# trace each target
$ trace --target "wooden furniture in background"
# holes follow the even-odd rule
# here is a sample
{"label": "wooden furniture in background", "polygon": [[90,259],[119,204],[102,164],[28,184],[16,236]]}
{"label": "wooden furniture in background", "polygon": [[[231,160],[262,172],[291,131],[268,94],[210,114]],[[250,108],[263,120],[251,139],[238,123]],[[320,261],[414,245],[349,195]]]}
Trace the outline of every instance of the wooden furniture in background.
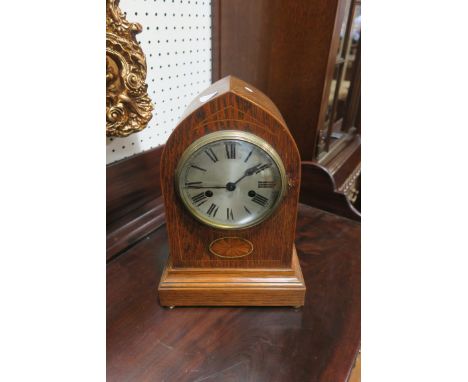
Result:
{"label": "wooden furniture in background", "polygon": [[[252,86],[232,76],[228,76],[209,87],[193,101],[181,122],[172,133],[167,142],[161,160],[161,185],[165,201],[166,223],[171,251],[170,258],[158,288],[161,305],[224,305],[299,306],[304,303],[305,286],[294,246],[294,240],[300,184],[300,158],[297,148],[281,115],[271,100]],[[274,147],[285,169],[283,183],[284,196],[277,208],[270,217],[254,226],[238,229],[229,229],[203,224],[192,216],[182,202],[176,190],[176,169],[183,154],[192,143],[208,134],[227,130],[250,133]],[[235,238],[252,246],[253,250],[246,256],[235,258],[221,258],[210,253],[210,243],[223,238]],[[200,100],[211,96],[206,103]],[[153,177],[159,175],[156,170]]]}
{"label": "wooden furniture in background", "polygon": [[360,221],[360,213],[352,204],[359,191],[356,186],[360,171],[360,0],[212,0],[213,32],[212,69],[213,81],[231,74],[251,83],[265,93],[277,105],[298,145],[303,163],[303,169],[326,182],[318,186],[329,191],[304,195],[314,206],[331,211],[346,211],[346,216]]}
{"label": "wooden furniture in background", "polygon": [[162,225],[165,221],[164,209],[160,184],[159,167],[163,146],[162,146],[126,159],[113,163],[106,168],[106,208],[107,242],[106,259],[109,260],[117,255],[142,238]]}
{"label": "wooden furniture in background", "polygon": [[296,234],[296,245],[306,284],[311,287],[302,309],[249,307],[243,308],[176,308],[172,310],[160,307],[154,286],[159,280],[168,255],[167,229],[161,227],[109,262],[107,266],[107,378],[108,382],[127,381],[252,381],[285,382],[304,381],[343,382],[348,380],[360,346],[360,224],[351,220],[300,204]]}

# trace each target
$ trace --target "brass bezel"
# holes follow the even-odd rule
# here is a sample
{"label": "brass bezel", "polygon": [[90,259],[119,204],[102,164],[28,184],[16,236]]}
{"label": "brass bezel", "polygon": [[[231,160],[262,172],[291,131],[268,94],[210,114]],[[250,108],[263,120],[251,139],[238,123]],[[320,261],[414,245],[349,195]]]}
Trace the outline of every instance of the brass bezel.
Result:
{"label": "brass bezel", "polygon": [[[218,229],[231,230],[240,230],[249,228],[261,223],[271,216],[285,196],[287,189],[287,181],[285,168],[280,157],[274,148],[263,139],[249,132],[233,130],[222,130],[205,135],[194,142],[185,150],[180,159],[177,166],[175,179],[177,192],[181,201],[195,219],[207,225]],[[181,183],[179,180],[184,163],[197,151],[202,147],[208,144],[222,140],[240,140],[248,142],[256,146],[266,152],[272,159],[275,163],[280,173],[281,185],[280,194],[273,205],[266,214],[245,225],[237,226],[232,226],[213,222],[207,218],[194,207],[185,198],[181,189]]]}

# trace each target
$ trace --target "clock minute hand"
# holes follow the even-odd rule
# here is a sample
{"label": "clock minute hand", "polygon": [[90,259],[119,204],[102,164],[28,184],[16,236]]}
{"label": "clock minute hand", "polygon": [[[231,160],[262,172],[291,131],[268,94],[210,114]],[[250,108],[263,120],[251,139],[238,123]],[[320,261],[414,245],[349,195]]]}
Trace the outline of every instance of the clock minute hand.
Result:
{"label": "clock minute hand", "polygon": [[239,178],[236,182],[232,183],[235,185],[243,179],[248,176],[249,176],[253,175],[256,171],[261,165],[262,164],[258,164],[246,170],[241,178]]}

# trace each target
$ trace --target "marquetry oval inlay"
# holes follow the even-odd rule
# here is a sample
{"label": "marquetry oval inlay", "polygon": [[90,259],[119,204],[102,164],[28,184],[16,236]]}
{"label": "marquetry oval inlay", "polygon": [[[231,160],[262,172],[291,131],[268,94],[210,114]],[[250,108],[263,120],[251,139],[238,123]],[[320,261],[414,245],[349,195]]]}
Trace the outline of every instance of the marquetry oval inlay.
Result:
{"label": "marquetry oval inlay", "polygon": [[248,240],[237,237],[224,237],[219,239],[212,241],[209,247],[210,252],[219,257],[226,258],[237,258],[246,256],[252,253],[253,249],[253,244]]}

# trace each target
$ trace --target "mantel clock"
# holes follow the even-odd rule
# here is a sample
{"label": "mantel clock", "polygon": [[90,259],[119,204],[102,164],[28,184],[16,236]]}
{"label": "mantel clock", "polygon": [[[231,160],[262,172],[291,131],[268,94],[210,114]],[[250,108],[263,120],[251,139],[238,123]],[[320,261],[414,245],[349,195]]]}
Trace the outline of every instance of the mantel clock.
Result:
{"label": "mantel clock", "polygon": [[163,306],[200,305],[217,306],[221,305],[258,306],[300,306],[304,304],[305,286],[294,244],[294,240],[300,181],[300,156],[294,141],[280,113],[269,98],[252,86],[234,77],[229,76],[213,84],[192,102],[182,119],[167,141],[161,160],[161,181],[165,206],[170,255],[159,285],[160,302]]}

